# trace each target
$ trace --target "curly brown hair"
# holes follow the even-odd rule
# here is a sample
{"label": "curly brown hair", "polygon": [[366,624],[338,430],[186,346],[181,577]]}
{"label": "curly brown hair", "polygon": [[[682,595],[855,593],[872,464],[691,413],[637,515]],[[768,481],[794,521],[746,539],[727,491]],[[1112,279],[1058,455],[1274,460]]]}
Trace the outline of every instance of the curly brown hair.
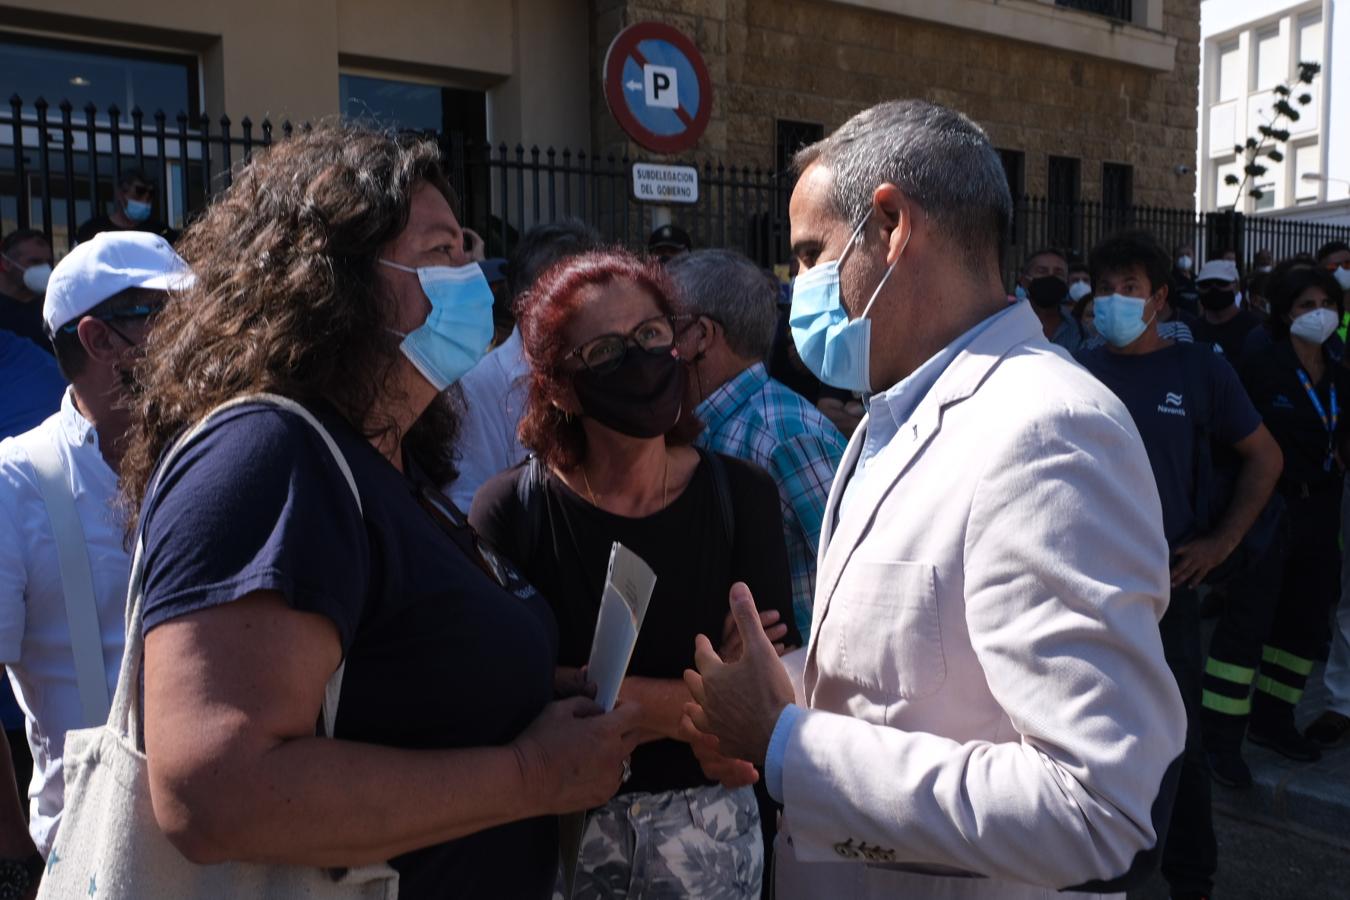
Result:
{"label": "curly brown hair", "polygon": [[454,193],[443,174],[437,145],[353,125],[330,124],[296,135],[260,153],[187,231],[176,248],[196,274],[196,284],[161,311],[146,339],[144,361],[135,373],[139,385],[121,471],[123,498],[131,531],[158,457],[175,436],[216,406],[236,396],[262,391],[280,394],[303,404],[328,403],[365,436],[402,438],[405,451],[438,485],[454,479],[452,444],[458,426],[457,399],[442,393],[404,436],[384,411],[395,401],[392,373],[400,358],[397,341],[387,331],[393,305],[376,274],[377,258],[407,225],[413,192],[423,182],[434,186],[455,207]]}

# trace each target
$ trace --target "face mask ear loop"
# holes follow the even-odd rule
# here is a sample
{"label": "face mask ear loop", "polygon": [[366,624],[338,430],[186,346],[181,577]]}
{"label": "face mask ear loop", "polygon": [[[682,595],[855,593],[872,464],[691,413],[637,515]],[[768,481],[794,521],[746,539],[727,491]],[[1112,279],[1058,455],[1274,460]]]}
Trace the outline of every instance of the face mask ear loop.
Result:
{"label": "face mask ear loop", "polygon": [[912,226],[902,245],[900,253],[895,261],[890,266],[871,296],[867,305],[859,318],[866,318],[882,290],[891,276],[907,248],[909,242],[912,237]]}
{"label": "face mask ear loop", "polygon": [[871,216],[871,209],[869,208],[852,232],[849,240],[843,252],[837,261],[837,267],[841,267],[844,262],[852,252],[856,245],[860,235]]}

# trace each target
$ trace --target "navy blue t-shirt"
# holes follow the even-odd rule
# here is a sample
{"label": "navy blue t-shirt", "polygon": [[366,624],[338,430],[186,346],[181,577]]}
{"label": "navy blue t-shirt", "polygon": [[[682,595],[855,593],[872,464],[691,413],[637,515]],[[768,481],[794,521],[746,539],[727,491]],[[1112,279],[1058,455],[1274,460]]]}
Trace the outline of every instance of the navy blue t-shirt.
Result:
{"label": "navy blue t-shirt", "polygon": [[[1231,446],[1251,435],[1263,423],[1232,366],[1208,344],[1176,343],[1145,355],[1114,354],[1106,346],[1081,353],[1077,359],[1119,397],[1129,411],[1143,439],[1159,491],[1166,537],[1173,550],[1196,536],[1195,489],[1197,430],[1202,427],[1217,444]],[[1204,386],[1187,385],[1188,372],[1202,373]],[[1189,395],[1196,389],[1208,392],[1204,401]],[[1209,423],[1194,421],[1203,412],[1208,411]]]}
{"label": "navy blue t-shirt", "polygon": [[[506,744],[519,735],[552,698],[558,633],[550,608],[522,579],[474,556],[471,532],[442,525],[426,508],[414,480],[402,474],[332,411],[315,410],[342,451],[356,481],[364,510],[363,517],[336,462],[316,431],[298,416],[261,403],[224,412],[173,464],[145,508],[145,632],[184,614],[233,601],[257,590],[278,591],[293,608],[328,616],[336,625],[347,661],[334,735],[341,739],[405,748],[460,748]],[[549,897],[558,862],[556,819],[544,818],[507,824],[394,859],[404,900],[451,897]]]}

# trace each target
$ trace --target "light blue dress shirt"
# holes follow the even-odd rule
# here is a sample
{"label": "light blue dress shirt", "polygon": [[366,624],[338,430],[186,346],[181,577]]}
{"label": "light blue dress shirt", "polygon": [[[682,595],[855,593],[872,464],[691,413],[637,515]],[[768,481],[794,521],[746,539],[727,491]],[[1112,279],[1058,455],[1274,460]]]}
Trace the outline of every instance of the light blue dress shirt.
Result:
{"label": "light blue dress shirt", "polygon": [[[929,359],[911,374],[887,390],[874,395],[867,401],[868,415],[866,430],[857,463],[848,478],[838,513],[840,519],[846,514],[850,503],[858,494],[858,486],[866,481],[870,466],[891,442],[950,364],[986,330],[998,320],[1013,313],[1016,306],[1010,306],[977,324]],[[803,710],[791,703],[784,709],[777,722],[767,750],[764,770],[766,791],[778,802],[783,803],[783,762],[792,732]]]}

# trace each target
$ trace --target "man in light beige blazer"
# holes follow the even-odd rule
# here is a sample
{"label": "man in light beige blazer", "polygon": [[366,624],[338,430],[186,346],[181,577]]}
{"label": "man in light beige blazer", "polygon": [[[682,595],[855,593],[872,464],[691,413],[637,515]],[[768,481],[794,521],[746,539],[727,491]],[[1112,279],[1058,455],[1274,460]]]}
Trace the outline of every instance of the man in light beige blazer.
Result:
{"label": "man in light beige blazer", "polygon": [[866,110],[798,158],[801,177],[790,203],[792,246],[802,268],[791,321],[800,353],[825,380],[869,394],[869,414],[852,439],[830,494],[820,551],[813,628],[797,689],[763,633],[744,585],[732,589],[732,605],[746,649],[738,662],[726,665],[700,637],[685,730],[698,749],[762,764],[767,788],[786,805],[776,868],[779,897],[1041,898],[1063,891],[1122,892],[1156,868],[1184,741],[1185,715],[1175,682],[1165,663],[1157,626],[1169,596],[1169,562],[1157,490],[1139,433],[1118,399],[1049,342],[1027,304],[1008,305],[1001,282],[999,251],[1012,206],[999,158],[980,129],[959,113],[928,103],[901,100]]}

